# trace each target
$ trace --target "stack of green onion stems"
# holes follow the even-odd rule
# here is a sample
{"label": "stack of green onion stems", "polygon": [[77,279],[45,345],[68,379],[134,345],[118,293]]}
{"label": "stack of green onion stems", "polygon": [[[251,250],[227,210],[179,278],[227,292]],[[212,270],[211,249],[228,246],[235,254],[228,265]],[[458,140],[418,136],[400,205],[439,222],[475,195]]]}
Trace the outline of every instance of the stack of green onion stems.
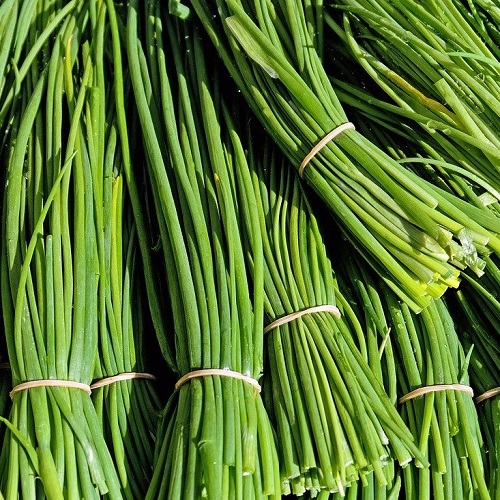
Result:
{"label": "stack of green onion stems", "polygon": [[[128,61],[144,144],[148,178],[154,204],[154,215],[159,228],[164,264],[165,284],[171,306],[172,330],[166,338],[159,338],[171,368],[181,377],[191,372],[206,369],[231,370],[257,381],[263,369],[263,252],[257,217],[253,222],[254,287],[250,286],[239,228],[235,202],[228,176],[215,102],[209,91],[209,81],[199,41],[190,27],[177,24],[160,8],[160,2],[133,2],[129,4],[126,28]],[[181,385],[172,396],[163,413],[158,432],[153,477],[146,498],[276,498],[282,493],[273,431],[257,387],[248,381],[228,376],[202,374]]]}
{"label": "stack of green onion stems", "polygon": [[[99,349],[94,376],[95,383],[124,374],[136,373],[140,376],[147,376],[145,358],[147,350],[143,340],[145,324],[142,309],[144,289],[138,277],[137,246],[136,232],[130,213],[127,214],[122,176],[113,171],[113,165],[117,164],[113,150],[116,146],[116,135],[111,134],[105,165],[109,170],[104,172],[105,184],[103,210],[103,231],[104,257],[101,263],[99,297],[102,301],[101,306]],[[161,407],[151,378],[136,378],[115,381],[103,386],[93,388],[92,399],[120,477],[124,498],[143,498],[151,479],[153,467],[153,456],[157,423],[157,414]]]}
{"label": "stack of green onion stems", "polygon": [[160,405],[151,380],[138,378],[114,381],[101,387],[99,383],[111,377],[135,373],[140,377],[146,375],[144,338],[145,319],[143,314],[142,285],[139,276],[140,264],[137,260],[137,235],[129,205],[129,195],[124,185],[123,164],[123,143],[119,142],[114,87],[107,82],[114,82],[106,69],[110,66],[109,54],[113,48],[106,34],[111,25],[110,18],[115,12],[109,13],[106,4],[101,2],[96,10],[96,27],[93,37],[94,42],[93,65],[95,69],[86,111],[86,125],[95,150],[89,150],[93,189],[99,283],[98,290],[99,332],[93,378],[97,385],[92,392],[92,400],[120,479],[122,492],[124,498],[140,498],[144,496],[151,479],[157,417]]}
{"label": "stack of green onion stems", "polygon": [[500,387],[500,351],[498,345],[498,335],[500,303],[498,299],[500,288],[500,267],[497,258],[493,258],[487,260],[485,275],[479,280],[471,276],[467,276],[461,289],[447,299],[457,318],[457,330],[464,340],[464,345],[473,347],[470,363],[471,384],[478,398],[476,401],[487,452],[487,479],[492,498],[498,497],[500,490],[498,474],[498,466],[500,459],[497,451],[500,440],[499,424],[500,420],[500,400],[496,392],[486,399],[480,397]]}
{"label": "stack of green onion stems", "polygon": [[[99,338],[99,247],[97,237],[94,187],[104,180],[98,178],[98,163],[103,157],[104,138],[98,136],[99,108],[94,97],[105,90],[94,69],[98,40],[98,2],[71,2],[74,10],[68,9],[55,36],[49,37],[20,90],[20,114],[16,128],[16,139],[9,150],[2,217],[1,293],[4,319],[13,386],[29,381],[55,379],[89,385],[93,378]],[[0,490],[6,498],[98,498],[105,494],[111,498],[122,498],[120,481],[89,393],[81,388],[43,385],[22,390],[14,394],[6,432],[0,454]],[[29,28],[36,31],[36,23]]]}
{"label": "stack of green onion stems", "polygon": [[[368,109],[363,105],[369,101],[368,107],[376,100],[372,94],[358,91],[353,84],[351,88],[357,97],[353,99],[347,97],[344,102],[358,106],[350,109],[353,120],[366,137],[383,149],[397,161],[408,169],[408,175],[418,176],[424,185],[432,186],[447,198],[453,197],[465,213],[496,233],[499,229],[498,222],[500,193],[484,179],[459,166],[459,159],[454,163],[454,159],[428,141],[424,133],[416,133],[408,123],[398,122],[397,116],[392,116],[385,103],[381,106],[385,111],[381,113],[379,109],[372,113],[373,109]],[[465,259],[470,269],[478,277],[483,275],[489,253],[487,249],[479,250],[477,244],[475,250],[470,248],[471,252]],[[465,248],[468,241],[468,233],[466,229],[461,235]],[[465,267],[456,259],[452,258],[452,262],[464,271]],[[477,259],[478,250],[482,252],[483,258]],[[346,94],[341,95],[341,99],[345,98]]]}
{"label": "stack of green onion stems", "polygon": [[[449,287],[458,285],[458,270],[449,258],[465,263],[476,248],[487,251],[498,247],[499,241],[495,235],[464,212],[454,197],[444,197],[442,193],[425,184],[416,176],[409,176],[405,169],[356,131],[346,130],[320,150],[305,169],[304,177],[332,210],[344,229],[355,241],[360,250],[393,289],[417,311],[426,306],[433,297],[439,297]],[[311,149],[323,136],[348,120],[328,79],[321,60],[322,37],[315,38],[315,33],[323,33],[321,13],[297,3],[283,2],[261,5],[229,0],[225,2],[193,2],[193,7],[212,39],[221,57],[245,98],[266,129],[297,169]],[[464,237],[466,227],[469,235]]]}
{"label": "stack of green onion stems", "polygon": [[[409,468],[403,472],[406,498],[420,498],[429,491],[428,498],[465,498],[472,496],[485,499],[490,498],[484,475],[484,467],[482,453],[483,444],[478,422],[477,412],[471,395],[463,391],[446,390],[425,395],[403,403],[402,414],[415,435],[418,436],[422,451],[427,451],[431,464],[430,470],[416,470]],[[393,298],[388,298],[389,309],[392,319],[392,330],[396,336],[400,355],[407,372],[407,381],[400,377],[402,392],[413,390],[418,387],[439,384],[469,384],[466,370],[468,363],[456,333],[451,316],[442,301],[436,301],[423,311],[421,317],[399,323],[405,316],[410,317],[407,307]],[[415,329],[419,339],[409,339]]]}
{"label": "stack of green onion stems", "polygon": [[[263,142],[258,137],[250,138],[246,149],[250,150],[248,165],[243,161],[238,163],[234,183],[250,169],[257,198],[257,207],[244,202],[239,205],[248,211],[258,209],[264,239],[266,310],[269,325],[274,320],[319,305],[337,305],[344,314],[336,320],[331,312],[315,312],[274,328],[266,333],[266,354],[268,358],[264,377],[265,403],[276,424],[280,459],[285,490],[301,495],[306,490],[344,491],[348,485],[373,471],[378,483],[385,485],[384,467],[395,458],[405,467],[415,455],[424,460],[380,382],[369,367],[365,333],[336,284],[319,226],[296,172],[286,166],[278,151],[267,144],[262,154],[250,145]],[[241,116],[242,112],[234,111],[226,115],[238,158],[244,158],[243,146],[236,138],[242,134],[228,117]],[[251,219],[248,212],[244,219]],[[241,187],[243,201],[245,193]]]}
{"label": "stack of green onion stems", "polygon": [[409,135],[416,139],[425,136],[424,141],[446,161],[485,181],[494,189],[498,199],[500,175],[498,171],[500,164],[498,129],[500,102],[498,98],[499,50],[476,15],[473,1],[466,8],[461,2],[447,1],[440,5],[430,2],[371,2],[346,0],[341,3],[344,16],[336,22],[335,10],[327,14],[327,23],[335,33],[332,39],[344,41],[337,48],[348,49],[355,64],[365,72],[394,104],[370,99],[368,104],[356,85],[346,85],[337,78],[334,83],[340,88],[339,95],[343,92],[351,104],[384,111],[378,115],[385,121],[408,120],[409,126],[419,130]]}
{"label": "stack of green onion stems", "polygon": [[[0,311],[0,498],[221,499],[303,498],[363,500],[500,498],[500,351],[498,340],[500,321],[500,0],[343,0],[333,3],[284,0],[169,0],[1,0],[0,11]],[[403,397],[422,388],[416,398]]]}
{"label": "stack of green onion stems", "polygon": [[[378,328],[382,355],[391,358],[391,365],[396,362],[397,370],[388,370],[389,363],[384,363],[383,379],[388,380],[387,374],[395,373],[397,380],[398,399],[418,388],[442,384],[455,384],[470,385],[467,371],[472,352],[465,353],[449,309],[442,299],[434,301],[417,316],[386,287],[373,278],[360,260],[346,255],[347,273],[353,283],[352,290],[358,294],[356,312],[360,315],[364,313]],[[420,449],[431,464],[430,468],[421,468],[411,465],[401,471],[404,498],[490,498],[485,473],[488,469],[484,457],[484,446],[476,408],[471,394],[463,391],[444,390],[425,394],[398,404],[401,415],[417,440]],[[393,352],[385,350],[391,343]],[[391,342],[384,341],[388,335]]]}

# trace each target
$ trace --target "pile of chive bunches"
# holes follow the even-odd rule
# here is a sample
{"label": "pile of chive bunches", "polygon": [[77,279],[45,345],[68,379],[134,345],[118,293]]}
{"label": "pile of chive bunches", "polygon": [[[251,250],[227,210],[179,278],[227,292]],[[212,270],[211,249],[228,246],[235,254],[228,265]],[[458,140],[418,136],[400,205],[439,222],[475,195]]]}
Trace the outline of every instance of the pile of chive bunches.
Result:
{"label": "pile of chive bunches", "polygon": [[340,0],[336,2],[276,0],[1,0],[0,5],[0,310],[0,499],[322,499],[500,499],[500,0]]}

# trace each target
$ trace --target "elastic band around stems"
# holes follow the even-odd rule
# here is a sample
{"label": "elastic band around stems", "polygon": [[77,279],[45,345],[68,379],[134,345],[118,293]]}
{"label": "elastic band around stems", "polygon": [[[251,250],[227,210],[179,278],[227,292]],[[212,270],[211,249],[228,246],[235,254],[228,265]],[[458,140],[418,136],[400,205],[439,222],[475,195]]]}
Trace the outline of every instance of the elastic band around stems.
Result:
{"label": "elastic band around stems", "polygon": [[84,383],[73,381],[65,380],[49,379],[44,380],[37,380],[29,381],[19,384],[12,389],[9,394],[10,398],[13,399],[14,395],[19,392],[25,390],[38,387],[64,387],[75,388],[83,390],[89,394],[91,394],[91,390],[89,385]]}
{"label": "elastic band around stems", "polygon": [[116,375],[104,378],[90,385],[90,389],[93,390],[99,388],[121,381],[135,379],[141,379],[156,380],[156,377],[153,375],[148,373],[134,372],[125,372]]}
{"label": "elastic band around stems", "polygon": [[0,370],[4,370],[6,371],[10,370],[10,364],[7,362],[1,362],[0,365]]}
{"label": "elastic band around stems", "polygon": [[263,333],[265,334],[279,326],[283,325],[292,321],[300,317],[305,315],[312,314],[320,312],[328,312],[332,314],[337,318],[340,318],[341,316],[339,309],[335,306],[331,305],[320,305],[308,308],[301,311],[297,311],[282,317],[275,320],[265,327]]}
{"label": "elastic band around stems", "polygon": [[435,385],[427,386],[419,388],[408,393],[399,399],[399,403],[403,403],[414,398],[433,392],[438,392],[446,390],[453,390],[460,391],[468,393],[472,398],[474,394],[473,389],[469,386],[461,384],[437,384]]}
{"label": "elastic band around stems", "polygon": [[319,141],[306,156],[303,160],[299,168],[298,172],[301,178],[305,169],[308,164],[317,153],[329,142],[335,138],[346,130],[351,129],[355,129],[354,124],[350,122],[346,122],[336,127]]}
{"label": "elastic band around stems", "polygon": [[475,403],[478,404],[485,400],[492,398],[500,394],[500,387],[496,387],[489,390],[485,392],[476,398],[475,399]]}
{"label": "elastic band around stems", "polygon": [[183,385],[190,380],[194,378],[202,377],[207,376],[221,376],[233,378],[241,380],[251,385],[260,393],[261,391],[261,387],[257,380],[238,372],[227,369],[203,369],[190,372],[186,374],[179,379],[175,385],[175,389],[177,390]]}

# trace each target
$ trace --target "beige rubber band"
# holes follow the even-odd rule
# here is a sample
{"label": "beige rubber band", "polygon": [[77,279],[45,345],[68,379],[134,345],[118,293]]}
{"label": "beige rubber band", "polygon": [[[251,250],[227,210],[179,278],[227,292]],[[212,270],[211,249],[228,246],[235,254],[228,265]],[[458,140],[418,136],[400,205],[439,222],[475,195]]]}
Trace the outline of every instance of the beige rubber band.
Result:
{"label": "beige rubber band", "polygon": [[489,390],[485,392],[479,396],[475,399],[475,403],[478,404],[485,400],[492,398],[500,394],[500,387],[496,387]]}
{"label": "beige rubber band", "polygon": [[106,386],[114,383],[120,381],[134,379],[141,379],[156,380],[156,377],[152,374],[136,372],[126,372],[113,376],[104,378],[90,385],[90,389],[92,390]]}
{"label": "beige rubber band", "polygon": [[12,389],[9,394],[10,398],[13,399],[14,395],[19,392],[25,390],[38,387],[64,387],[75,388],[83,390],[89,394],[91,394],[91,390],[89,385],[84,383],[73,381],[65,380],[49,379],[44,380],[35,380],[26,382],[19,384]]}
{"label": "beige rubber band", "polygon": [[409,400],[431,392],[438,392],[446,390],[455,390],[465,392],[467,392],[472,398],[474,394],[473,389],[469,386],[458,384],[439,384],[435,385],[422,387],[410,392],[404,396],[399,399],[399,403],[403,403]]}
{"label": "beige rubber band", "polygon": [[178,389],[187,382],[192,379],[195,378],[214,375],[228,377],[237,379],[242,380],[253,386],[260,394],[261,390],[261,387],[257,380],[238,372],[227,369],[205,369],[203,370],[197,370],[186,374],[179,379],[175,385],[175,389]]}
{"label": "beige rubber band", "polygon": [[275,320],[265,327],[263,333],[265,334],[281,325],[288,323],[300,317],[305,315],[312,314],[320,312],[328,312],[334,315],[336,318],[340,318],[341,316],[339,309],[335,306],[331,305],[318,305],[320,306],[315,306],[299,311],[290,314],[282,317]]}
{"label": "beige rubber band", "polygon": [[347,122],[340,125],[334,129],[321,139],[312,149],[306,156],[303,160],[299,168],[298,172],[301,178],[305,169],[308,164],[317,153],[329,142],[335,138],[346,130],[351,129],[355,129],[354,123]]}

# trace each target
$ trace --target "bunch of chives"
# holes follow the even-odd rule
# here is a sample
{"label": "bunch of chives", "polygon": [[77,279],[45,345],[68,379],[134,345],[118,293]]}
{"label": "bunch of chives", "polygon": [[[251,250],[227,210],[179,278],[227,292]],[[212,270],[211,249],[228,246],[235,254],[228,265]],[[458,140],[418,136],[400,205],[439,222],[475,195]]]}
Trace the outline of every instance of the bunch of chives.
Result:
{"label": "bunch of chives", "polygon": [[13,386],[29,381],[52,379],[80,383],[82,388],[45,385],[22,390],[14,394],[7,432],[0,452],[0,469],[4,471],[0,481],[0,489],[6,498],[83,498],[96,498],[106,494],[111,498],[121,498],[120,483],[89,394],[84,389],[92,380],[98,337],[98,248],[96,240],[92,168],[98,155],[98,145],[92,139],[92,124],[85,120],[94,66],[93,56],[98,6],[95,2],[71,2],[73,9],[58,10],[56,17],[65,13],[59,32],[43,48],[39,61],[31,67],[25,82],[18,89],[23,109],[7,166],[7,178],[2,217],[2,244],[1,275],[2,304]]}
{"label": "bunch of chives", "polygon": [[[497,331],[499,326],[497,320],[500,308],[497,298],[499,294],[500,273],[497,256],[485,257],[484,274],[479,278],[470,272],[463,272],[463,283],[457,292],[446,295],[457,333],[464,347],[472,351],[470,362],[471,384],[476,397],[498,387],[500,378],[497,368],[500,362],[498,346]],[[453,168],[453,164],[446,164],[444,169],[429,169],[429,179],[434,183],[449,191],[453,191],[468,199],[478,207],[498,213],[496,197],[490,194],[496,191],[485,182],[471,182],[471,176],[464,174],[463,170]],[[499,458],[496,452],[499,441],[497,426],[500,406],[494,396],[482,403],[478,403],[478,412],[482,433],[485,439],[485,474],[491,496],[496,497],[498,490],[498,468]],[[409,137],[404,152],[398,149],[398,143],[391,137],[397,132],[394,128],[391,135],[379,130],[368,131],[376,142],[380,142],[381,146],[391,150],[394,157],[406,161],[420,162],[433,165],[436,157],[426,158],[420,150],[413,158],[407,158],[408,150],[415,150],[413,142],[415,136]],[[419,143],[426,153],[431,149],[423,136]],[[364,122],[367,127],[374,126],[371,122]],[[482,195],[474,194],[479,190],[484,190]],[[416,162],[415,167],[425,174]]]}
{"label": "bunch of chives", "polygon": [[[136,231],[130,215],[124,207],[125,198],[122,176],[113,171],[116,136],[108,144],[106,167],[112,167],[103,177],[106,181],[103,209],[104,220],[103,232],[105,253],[100,274],[100,295],[102,302],[99,348],[94,375],[97,384],[111,377],[134,373],[147,376],[145,359],[147,350],[145,324],[142,309],[144,290],[138,277],[137,247]],[[137,378],[112,381],[109,385],[93,388],[92,398],[119,475],[125,498],[140,498],[144,496],[151,479],[153,467],[153,455],[160,402],[150,379]]]}
{"label": "bunch of chives", "polygon": [[160,2],[146,2],[139,9],[139,1],[130,1],[126,29],[128,61],[144,144],[148,175],[164,260],[164,284],[169,296],[172,318],[171,334],[159,339],[170,367],[181,377],[198,370],[218,369],[243,375],[248,379],[205,373],[188,380],[175,391],[163,413],[158,433],[153,476],[146,498],[249,498],[278,497],[281,491],[273,431],[254,381],[260,378],[263,360],[263,256],[258,221],[253,222],[254,246],[254,287],[250,287],[238,224],[237,207],[229,181],[218,117],[199,41],[192,26],[175,24],[161,8]]}
{"label": "bunch of chives", "polygon": [[[145,333],[141,294],[142,288],[138,273],[140,267],[136,260],[136,231],[128,208],[129,196],[124,186],[122,160],[124,144],[119,143],[118,136],[115,98],[110,73],[106,69],[109,64],[107,53],[111,46],[106,37],[106,32],[110,27],[110,14],[105,3],[101,3],[96,11],[92,53],[94,69],[89,86],[91,90],[84,112],[89,143],[94,147],[88,151],[92,180],[99,276],[98,297],[99,333],[93,377],[98,385],[109,378],[132,373],[145,374],[144,360],[147,350],[143,342]],[[120,478],[123,496],[127,498],[142,498],[151,480],[155,432],[160,405],[151,381],[138,378],[115,381],[102,387],[93,388],[92,399]]]}
{"label": "bunch of chives", "polygon": [[[416,468],[412,464],[401,472],[405,498],[466,498],[474,496],[486,499],[490,498],[485,478],[484,450],[477,412],[471,395],[462,391],[448,390],[428,393],[400,404],[401,415],[418,441],[419,448],[427,457],[431,468]],[[389,330],[397,361],[397,379],[399,395],[401,397],[418,388],[440,384],[458,384],[469,385],[467,370],[470,358],[470,352],[466,357],[451,315],[443,300],[435,300],[417,316],[386,287],[381,285],[366,272],[358,259],[353,259],[346,255],[345,260],[349,266],[346,272],[356,281],[359,292],[358,307],[373,319],[381,330],[381,339]]]}
{"label": "bunch of chives", "polygon": [[455,164],[487,182],[498,192],[499,186],[498,119],[500,110],[498,97],[499,51],[475,15],[473,3],[466,6],[450,0],[439,7],[432,2],[397,2],[385,1],[376,6],[372,2],[346,0],[341,2],[345,13],[342,28],[328,15],[327,22],[351,50],[354,59],[395,104],[397,116],[407,118],[428,137],[428,141]]}
{"label": "bunch of chives", "polygon": [[[471,257],[470,250],[475,247],[495,249],[499,243],[495,233],[464,213],[454,197],[446,198],[438,191],[422,183],[419,178],[409,176],[405,169],[356,131],[346,130],[322,148],[304,169],[304,177],[324,200],[342,224],[345,232],[350,235],[371,259],[388,284],[417,311],[426,306],[433,297],[438,297],[450,286],[458,286],[458,269],[449,261],[452,257],[463,262]],[[320,138],[348,120],[326,75],[320,56],[322,43],[314,34],[321,31],[321,10],[309,9],[297,2],[256,3],[233,0],[216,2],[192,2],[193,7],[242,93],[271,136],[297,168]],[[463,236],[465,227],[471,236],[465,242]]]}
{"label": "bunch of chives", "polygon": [[[296,173],[286,166],[278,151],[266,144],[263,155],[253,144],[262,144],[256,133],[249,137],[248,146],[250,151],[248,165],[244,160],[244,148],[238,137],[239,128],[233,124],[229,112],[226,116],[235,148],[234,157],[242,159],[235,170],[235,183],[251,173],[257,198],[256,207],[242,201],[242,211],[258,209],[264,240],[266,309],[268,323],[314,306],[337,304],[347,315],[335,320],[331,313],[317,312],[278,326],[266,333],[267,359],[265,382],[265,403],[276,425],[284,491],[302,495],[306,490],[317,492],[323,490],[343,492],[349,484],[375,471],[376,482],[386,484],[384,469],[395,457],[405,467],[418,452],[411,436],[374,373],[368,366],[368,355],[364,332],[336,284],[321,232]],[[241,111],[234,111],[230,114],[241,117]],[[240,197],[245,201],[245,193],[242,187]]]}
{"label": "bunch of chives", "polygon": [[[493,257],[487,260],[485,276],[479,280],[472,276],[467,276],[463,285],[457,293],[447,297],[457,319],[457,330],[464,340],[464,345],[473,347],[470,364],[471,382],[476,396],[480,397],[488,392],[497,388],[500,384],[500,350],[498,346],[498,334],[500,307],[500,303],[498,299],[500,291],[500,267],[497,258]],[[498,452],[500,441],[499,423],[500,419],[500,401],[496,393],[492,397],[482,400],[476,400],[481,426],[486,443],[486,477],[492,498],[497,498],[500,493],[500,483],[498,475],[500,460]]]}

